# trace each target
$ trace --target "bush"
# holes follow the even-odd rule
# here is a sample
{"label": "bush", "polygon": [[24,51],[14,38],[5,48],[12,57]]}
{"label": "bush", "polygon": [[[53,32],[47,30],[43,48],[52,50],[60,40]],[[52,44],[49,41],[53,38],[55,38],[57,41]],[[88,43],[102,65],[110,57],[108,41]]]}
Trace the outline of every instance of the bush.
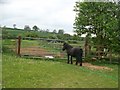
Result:
{"label": "bush", "polygon": [[9,48],[3,45],[2,48],[2,53],[6,53],[15,54],[15,52]]}
{"label": "bush", "polygon": [[12,33],[8,33],[8,30],[7,32],[4,28],[4,30],[2,30],[2,38],[5,39],[14,39],[18,36],[12,35]]}
{"label": "bush", "polygon": [[31,32],[27,32],[25,36],[28,37],[35,37],[35,38],[39,37],[37,33]]}
{"label": "bush", "polygon": [[79,43],[75,40],[68,40],[68,43],[78,44]]}
{"label": "bush", "polygon": [[91,55],[87,55],[84,59],[85,62],[89,62],[93,60],[92,59]]}

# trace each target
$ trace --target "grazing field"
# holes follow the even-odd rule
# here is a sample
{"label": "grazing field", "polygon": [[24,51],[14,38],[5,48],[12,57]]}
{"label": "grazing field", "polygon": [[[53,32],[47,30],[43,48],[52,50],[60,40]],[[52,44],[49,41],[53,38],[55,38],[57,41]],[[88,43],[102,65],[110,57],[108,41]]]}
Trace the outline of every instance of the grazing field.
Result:
{"label": "grazing field", "polygon": [[84,66],[82,67],[64,63],[66,62],[65,60],[61,61],[46,60],[42,59],[38,60],[33,59],[29,59],[21,58],[11,54],[7,53],[6,53],[4,54],[3,55],[3,62],[2,60],[3,68],[3,81],[2,79],[3,88],[117,88],[118,86],[118,66],[116,65],[111,64],[106,64],[107,67],[112,68],[112,70],[101,70],[91,69]]}
{"label": "grazing field", "polygon": [[[2,41],[3,47],[2,67],[2,87],[5,88],[117,88],[118,86],[118,65],[116,64],[111,64],[103,62],[97,62],[97,61],[90,63],[83,63],[83,67],[78,66],[69,64],[66,63],[66,59],[57,58],[51,59],[47,59],[43,58],[39,59],[30,59],[21,57],[17,57],[15,53],[10,50],[14,50],[16,47],[16,40],[10,39],[5,39]],[[36,40],[22,40],[21,45],[21,53],[22,51],[22,50],[30,52],[30,48],[31,49],[31,53],[36,53],[34,52],[40,49],[51,53],[55,52],[54,53],[56,54],[61,52],[62,44],[63,43],[53,43],[44,41]],[[74,46],[83,46],[83,43],[79,43],[81,44],[71,44]],[[31,48],[31,46],[34,47],[34,48]],[[43,52],[39,52],[37,53],[41,53]]]}

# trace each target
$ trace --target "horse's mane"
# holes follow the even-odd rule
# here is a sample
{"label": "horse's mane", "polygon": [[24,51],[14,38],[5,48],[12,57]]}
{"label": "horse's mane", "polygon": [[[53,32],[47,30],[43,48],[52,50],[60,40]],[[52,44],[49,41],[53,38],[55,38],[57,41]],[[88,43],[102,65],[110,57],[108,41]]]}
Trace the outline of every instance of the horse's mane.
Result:
{"label": "horse's mane", "polygon": [[73,48],[74,47],[68,44],[69,43],[65,43],[63,44],[69,48]]}

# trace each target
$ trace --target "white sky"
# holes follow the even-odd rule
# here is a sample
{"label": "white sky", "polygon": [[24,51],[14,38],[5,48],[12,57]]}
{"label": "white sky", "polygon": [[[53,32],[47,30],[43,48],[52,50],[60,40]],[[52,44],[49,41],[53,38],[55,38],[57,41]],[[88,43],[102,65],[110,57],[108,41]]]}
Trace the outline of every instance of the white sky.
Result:
{"label": "white sky", "polygon": [[53,31],[54,29],[58,30],[60,29],[64,29],[66,33],[72,34],[73,32],[73,25],[75,17],[75,12],[73,11],[75,4],[76,1],[79,1],[77,0],[0,0],[0,16],[3,16],[1,17],[0,18],[0,25],[3,26],[13,27],[13,23],[14,24],[18,25],[15,27],[20,28],[24,28],[25,25],[29,25],[31,28],[35,25],[36,25],[41,29],[50,29],[50,31]]}

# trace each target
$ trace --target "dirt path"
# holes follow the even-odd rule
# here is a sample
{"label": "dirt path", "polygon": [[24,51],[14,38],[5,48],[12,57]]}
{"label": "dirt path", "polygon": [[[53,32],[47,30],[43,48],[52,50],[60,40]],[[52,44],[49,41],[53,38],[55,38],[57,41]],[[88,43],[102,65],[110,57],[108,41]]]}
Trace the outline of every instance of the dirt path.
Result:
{"label": "dirt path", "polygon": [[100,70],[108,70],[112,71],[114,69],[110,68],[106,67],[107,66],[101,66],[93,65],[89,63],[83,63],[83,66],[87,67],[93,70],[93,69]]}

